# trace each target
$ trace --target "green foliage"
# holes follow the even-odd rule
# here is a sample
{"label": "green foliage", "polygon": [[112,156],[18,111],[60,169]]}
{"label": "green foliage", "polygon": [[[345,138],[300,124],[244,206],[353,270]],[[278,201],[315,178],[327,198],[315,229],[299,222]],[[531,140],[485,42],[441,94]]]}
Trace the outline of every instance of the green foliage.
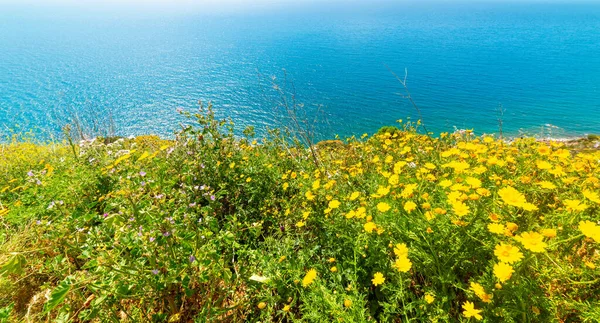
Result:
{"label": "green foliage", "polygon": [[0,309],[0,323],[8,323],[11,317],[12,316],[10,316],[14,306],[12,303],[11,305],[1,308]]}
{"label": "green foliage", "polygon": [[61,304],[66,298],[72,287],[72,277],[68,276],[61,282],[58,285],[50,294],[50,296],[45,304],[44,314],[52,310]]}
{"label": "green foliage", "polygon": [[[600,169],[598,151],[573,153],[563,143],[545,143],[524,139],[509,143],[489,137],[474,137],[469,131],[432,138],[417,133],[418,123],[402,123],[402,129],[387,126],[370,138],[323,142],[317,145],[318,165],[303,144],[293,145],[275,129],[265,138],[257,138],[253,128],[247,128],[242,139],[234,136],[232,122],[216,119],[210,105],[195,113],[183,112],[189,122],[173,141],[151,136],[89,140],[77,144],[59,143],[46,145],[15,141],[2,145],[0,159],[0,308],[0,320],[173,322],[306,321],[324,322],[411,321],[460,321],[477,320],[516,322],[565,320],[592,321],[598,317],[600,283],[598,279],[600,228],[596,225],[599,207]],[[496,251],[502,245],[511,245],[520,257]],[[502,273],[496,265],[507,265]]]}

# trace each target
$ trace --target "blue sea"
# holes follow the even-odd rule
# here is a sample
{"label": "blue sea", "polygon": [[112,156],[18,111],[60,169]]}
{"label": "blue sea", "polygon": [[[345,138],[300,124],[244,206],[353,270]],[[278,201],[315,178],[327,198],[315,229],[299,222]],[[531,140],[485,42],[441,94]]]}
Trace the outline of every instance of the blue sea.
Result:
{"label": "blue sea", "polygon": [[[376,2],[356,1],[308,4],[262,10],[212,13],[198,9],[188,12],[142,13],[31,5],[0,5],[0,135],[32,129],[43,136],[60,134],[60,126],[76,113],[82,120],[112,116],[118,135],[157,134],[170,137],[183,121],[176,109],[197,109],[199,100],[212,103],[218,116],[232,118],[239,129],[252,124],[258,131],[285,123],[280,107],[282,100],[297,107],[303,119],[318,116],[315,130],[321,139],[373,133],[382,125],[394,125],[397,119],[422,119],[428,130],[436,133],[458,129],[475,129],[476,133],[498,133],[500,118],[504,134],[567,137],[600,132],[600,3],[480,2],[448,3]],[[407,70],[407,86],[421,113],[421,117],[407,98],[407,93],[390,70],[403,79]]]}

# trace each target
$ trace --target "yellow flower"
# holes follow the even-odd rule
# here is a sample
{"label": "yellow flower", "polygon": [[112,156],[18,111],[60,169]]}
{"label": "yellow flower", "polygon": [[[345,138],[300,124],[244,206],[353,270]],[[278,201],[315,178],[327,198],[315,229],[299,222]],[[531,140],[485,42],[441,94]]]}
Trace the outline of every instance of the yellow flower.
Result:
{"label": "yellow flower", "polygon": [[491,195],[491,193],[488,189],[484,188],[480,188],[476,189],[477,194],[481,195],[482,196],[487,197]]}
{"label": "yellow flower", "polygon": [[557,236],[557,231],[554,229],[543,229],[541,233],[542,233],[542,235],[548,238],[553,238]]}
{"label": "yellow flower", "polygon": [[525,196],[517,190],[510,186],[508,186],[501,189],[500,189],[498,193],[501,198],[503,202],[509,205],[520,207],[526,202]]}
{"label": "yellow flower", "polygon": [[523,245],[523,247],[533,252],[544,252],[547,245],[544,241],[543,243],[544,236],[538,233],[534,232],[525,232],[514,238],[518,241]]}
{"label": "yellow flower", "polygon": [[552,190],[557,188],[554,184],[548,181],[543,181],[536,184],[540,186],[540,187],[546,189],[550,189]]}
{"label": "yellow flower", "polygon": [[480,180],[476,178],[472,177],[468,177],[466,180],[466,183],[470,185],[472,189],[476,189],[481,187],[482,184]]}
{"label": "yellow flower", "polygon": [[381,202],[377,204],[377,209],[381,212],[386,212],[392,208],[385,202]]}
{"label": "yellow flower", "polygon": [[494,254],[498,257],[501,262],[509,263],[514,263],[520,261],[524,256],[520,251],[518,247],[513,246],[509,244],[501,243],[495,247]]}
{"label": "yellow flower", "polygon": [[377,227],[373,222],[368,222],[364,224],[364,228],[365,232],[370,233],[374,231]]}
{"label": "yellow flower", "polygon": [[598,194],[598,193],[590,191],[591,190],[584,190],[583,193],[584,197],[585,197],[591,201],[600,204],[600,198]]}
{"label": "yellow flower", "polygon": [[398,257],[408,257],[408,253],[409,251],[405,243],[398,243],[394,248],[394,254]]}
{"label": "yellow flower", "polygon": [[430,170],[436,169],[436,165],[432,163],[428,162],[429,163],[425,163],[424,166],[426,168]]}
{"label": "yellow flower", "polygon": [[394,266],[398,271],[403,272],[407,272],[411,269],[412,265],[412,262],[406,257],[400,257],[395,261]]}
{"label": "yellow flower", "polygon": [[304,211],[303,214],[303,219],[306,220],[310,215],[310,211]]}
{"label": "yellow flower", "polygon": [[382,273],[378,272],[376,273],[375,273],[373,278],[372,281],[373,285],[376,286],[380,285],[384,283],[385,279]]}
{"label": "yellow flower", "polygon": [[596,223],[589,221],[580,221],[578,227],[581,232],[588,238],[592,238],[595,242],[600,243],[600,225],[599,227]]}
{"label": "yellow flower", "polygon": [[445,188],[450,187],[452,184],[453,183],[449,180],[444,180],[440,182],[439,185]]}
{"label": "yellow flower", "polygon": [[315,196],[311,191],[307,191],[305,194],[306,199],[310,201],[313,200],[314,200]]}
{"label": "yellow flower", "polygon": [[319,189],[320,187],[320,180],[318,179],[314,181],[312,185],[312,189],[315,190]]}
{"label": "yellow flower", "polygon": [[505,230],[506,229],[504,225],[497,223],[491,223],[487,225],[487,229],[492,233],[499,234],[504,234]]}
{"label": "yellow flower", "polygon": [[366,215],[366,208],[364,207],[360,207],[356,210],[355,215],[358,218],[364,218]]}
{"label": "yellow flower", "polygon": [[483,287],[483,286],[478,283],[474,282],[470,282],[470,288],[476,295],[476,296],[480,298],[483,302],[490,303],[492,298],[492,295],[486,293],[484,288]]}
{"label": "yellow flower", "polygon": [[546,146],[547,145],[543,145],[538,148],[538,152],[543,155],[547,155],[549,154],[551,150],[550,147]]}
{"label": "yellow flower", "polygon": [[302,286],[305,287],[309,286],[314,281],[317,276],[317,271],[314,269],[310,269],[306,274],[302,281]]}
{"label": "yellow flower", "polygon": [[379,187],[376,193],[371,195],[373,197],[378,198],[383,197],[389,194],[390,190],[390,188],[388,187],[379,186]]}
{"label": "yellow flower", "polygon": [[500,282],[504,282],[508,280],[512,275],[514,271],[513,267],[507,263],[501,262],[502,263],[495,264],[493,268],[493,272],[496,277]]}
{"label": "yellow flower", "polygon": [[583,211],[588,208],[588,205],[585,204],[578,200],[574,200],[566,199],[568,200],[564,200],[564,204],[567,210],[571,212],[579,211]]}
{"label": "yellow flower", "polygon": [[593,262],[587,261],[586,260],[585,264],[588,268],[593,269],[597,268],[596,267],[596,266]]}
{"label": "yellow flower", "polygon": [[340,206],[340,202],[337,200],[333,200],[329,202],[328,207],[331,209],[335,209],[339,207]]}
{"label": "yellow flower", "polygon": [[257,305],[258,309],[262,309],[261,310],[265,308],[266,307],[266,303],[265,302],[261,302]]}
{"label": "yellow flower", "polygon": [[330,271],[333,272],[337,272],[337,268],[338,267],[334,266],[330,268]]}
{"label": "yellow flower", "polygon": [[495,213],[491,213],[488,217],[491,221],[496,222],[498,222],[500,218],[500,216],[499,215]]}
{"label": "yellow flower", "polygon": [[289,306],[291,305],[285,305],[282,310],[285,312],[289,312],[291,307]]}
{"label": "yellow flower", "polygon": [[506,224],[506,228],[511,232],[516,232],[514,231],[518,230],[518,225],[516,223],[508,222]]}
{"label": "yellow flower", "polygon": [[345,299],[343,305],[344,303],[344,307],[348,308],[352,305],[352,301],[349,299]]}
{"label": "yellow flower", "polygon": [[552,168],[552,164],[546,161],[537,161],[536,166],[537,164],[537,168],[543,170],[547,170]]}
{"label": "yellow flower", "polygon": [[336,261],[336,259],[332,257],[327,260],[329,261],[327,262],[332,263]]}
{"label": "yellow flower", "polygon": [[424,300],[429,304],[433,303],[435,299],[435,298],[432,294],[428,293],[426,293],[424,297]]}
{"label": "yellow flower", "polygon": [[352,201],[356,200],[360,195],[360,193],[356,191],[354,192],[350,195],[349,200]]}
{"label": "yellow flower", "polygon": [[467,301],[462,305],[463,311],[463,315],[467,318],[473,317],[478,320],[482,320],[482,316],[479,314],[483,311],[481,310],[475,309],[474,305],[471,301]]}
{"label": "yellow flower", "polygon": [[409,198],[413,195],[416,188],[417,188],[418,184],[410,184],[406,185],[400,194],[401,197],[404,198]]}
{"label": "yellow flower", "polygon": [[469,214],[470,210],[470,207],[464,203],[459,201],[456,201],[452,203],[452,205],[454,214],[461,217],[466,215]]}
{"label": "yellow flower", "polygon": [[300,221],[296,223],[296,226],[299,228],[303,227],[304,225],[305,227],[305,222],[301,221]]}
{"label": "yellow flower", "polygon": [[531,203],[526,203],[528,202],[524,203],[523,202],[522,208],[527,211],[533,211],[538,210],[537,206]]}
{"label": "yellow flower", "polygon": [[407,201],[404,205],[404,210],[409,213],[416,209],[416,203],[415,203],[412,201]]}

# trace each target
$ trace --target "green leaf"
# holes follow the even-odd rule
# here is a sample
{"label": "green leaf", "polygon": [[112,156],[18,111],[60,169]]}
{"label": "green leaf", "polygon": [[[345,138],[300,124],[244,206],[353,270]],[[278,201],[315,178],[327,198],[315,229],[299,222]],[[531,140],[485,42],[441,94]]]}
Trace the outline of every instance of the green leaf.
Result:
{"label": "green leaf", "polygon": [[25,258],[23,255],[19,254],[15,254],[9,259],[10,260],[0,267],[0,275],[13,274],[22,274],[23,272],[23,267],[24,267],[26,263]]}
{"label": "green leaf", "polygon": [[55,318],[54,323],[68,323],[70,320],[70,316],[68,312],[62,312]]}
{"label": "green leaf", "polygon": [[0,308],[0,323],[8,323],[10,318],[10,315],[14,306],[14,304],[12,304],[8,306],[3,308]]}
{"label": "green leaf", "polygon": [[65,299],[70,291],[72,287],[72,280],[71,276],[66,278],[51,292],[49,300],[46,302],[45,307],[44,314],[45,314],[52,310],[62,303]]}

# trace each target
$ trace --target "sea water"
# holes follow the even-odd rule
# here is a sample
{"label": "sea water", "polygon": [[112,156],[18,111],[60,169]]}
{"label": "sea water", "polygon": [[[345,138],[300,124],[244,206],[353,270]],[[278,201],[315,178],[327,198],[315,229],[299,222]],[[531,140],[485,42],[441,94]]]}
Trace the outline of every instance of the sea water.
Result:
{"label": "sea water", "polygon": [[[195,110],[199,100],[212,103],[218,116],[232,118],[239,130],[251,124],[260,132],[266,127],[285,124],[281,104],[297,109],[299,118],[317,120],[313,129],[321,139],[375,132],[382,125],[394,125],[397,119],[422,120],[428,131],[437,132],[474,128],[477,133],[527,134],[560,137],[600,133],[600,4],[596,3],[436,3],[420,4],[400,1],[380,5],[360,5],[360,1],[345,5],[341,2],[325,5],[298,6],[275,10],[213,14],[201,12],[139,14],[87,10],[79,12],[72,8],[0,7],[0,134],[34,129],[44,134],[59,134],[61,126],[77,115],[82,119],[110,117],[118,135],[132,135],[154,133],[169,137],[184,121],[176,109]],[[405,89],[392,72],[406,83],[410,96],[420,111],[413,106]]]}

